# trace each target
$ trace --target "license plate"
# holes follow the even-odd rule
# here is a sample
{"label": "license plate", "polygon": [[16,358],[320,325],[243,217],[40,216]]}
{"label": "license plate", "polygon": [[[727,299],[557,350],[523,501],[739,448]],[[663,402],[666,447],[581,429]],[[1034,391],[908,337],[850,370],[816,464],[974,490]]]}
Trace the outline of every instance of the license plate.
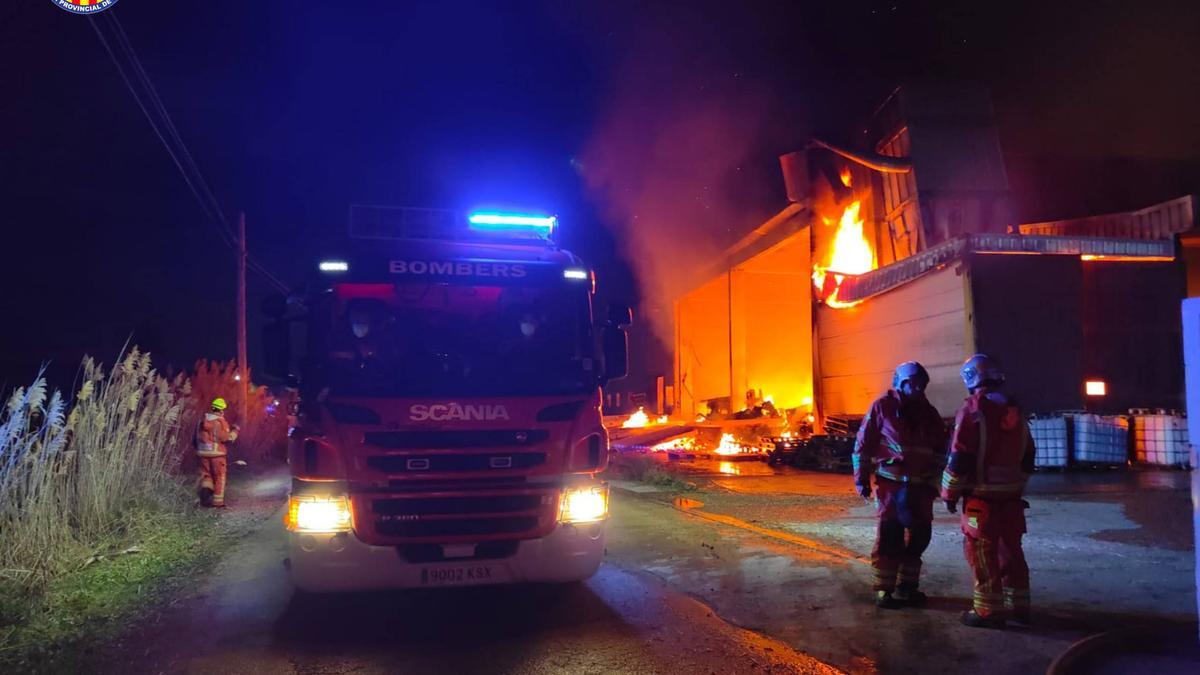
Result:
{"label": "license plate", "polygon": [[486,565],[475,565],[460,567],[427,567],[421,569],[421,585],[433,586],[438,585],[465,585],[490,582],[493,577],[493,571],[491,567]]}

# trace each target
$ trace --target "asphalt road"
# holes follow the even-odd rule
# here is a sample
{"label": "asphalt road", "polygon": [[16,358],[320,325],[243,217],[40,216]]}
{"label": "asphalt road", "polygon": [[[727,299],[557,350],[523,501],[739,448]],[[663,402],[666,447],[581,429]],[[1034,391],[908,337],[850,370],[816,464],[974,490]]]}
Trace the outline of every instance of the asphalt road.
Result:
{"label": "asphalt road", "polygon": [[[96,654],[90,671],[117,673],[488,673],[831,673],[836,671],[774,639],[735,626],[717,617],[708,606],[674,589],[653,574],[608,563],[588,582],[563,586],[521,586],[325,596],[295,595],[284,567],[285,541],[279,513],[263,521],[259,512],[260,527],[232,550],[200,587]],[[238,499],[232,496],[229,517],[255,517],[237,510]]]}

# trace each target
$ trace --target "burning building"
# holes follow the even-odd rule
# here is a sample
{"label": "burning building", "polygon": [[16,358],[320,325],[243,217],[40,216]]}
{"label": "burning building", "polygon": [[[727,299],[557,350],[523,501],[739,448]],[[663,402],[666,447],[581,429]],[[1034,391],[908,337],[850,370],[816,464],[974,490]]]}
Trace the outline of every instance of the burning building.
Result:
{"label": "burning building", "polygon": [[790,204],[724,252],[675,305],[674,406],[685,419],[715,409],[739,410],[746,398],[771,397],[779,408],[808,410],[821,416],[859,416],[888,384],[895,364],[915,358],[931,373],[930,400],[946,414],[955,409],[964,395],[957,371],[965,358],[978,350],[995,355],[1006,365],[1013,389],[1031,413],[1066,410],[1123,411],[1134,407],[1183,408],[1180,300],[1186,296],[1190,278],[1185,266],[1196,229],[1195,198],[1185,197],[1134,212],[1024,225],[1014,221],[1005,166],[987,92],[968,87],[898,89],[876,110],[855,150],[814,139],[806,149],[780,158]]}

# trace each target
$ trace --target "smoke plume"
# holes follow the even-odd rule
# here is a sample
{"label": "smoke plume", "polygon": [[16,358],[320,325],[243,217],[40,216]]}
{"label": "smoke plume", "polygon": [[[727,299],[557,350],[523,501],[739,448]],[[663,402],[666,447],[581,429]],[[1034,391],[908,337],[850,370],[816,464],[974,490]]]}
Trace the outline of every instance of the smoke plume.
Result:
{"label": "smoke plume", "polygon": [[775,157],[782,149],[770,140],[780,129],[771,92],[704,49],[714,42],[675,30],[645,30],[646,36],[614,71],[614,80],[582,157],[582,172],[591,197],[601,206],[638,278],[642,303],[641,318],[648,320],[655,336],[665,346],[673,343],[671,302],[697,282],[696,274],[713,263],[717,254],[743,233],[783,206],[783,194]]}

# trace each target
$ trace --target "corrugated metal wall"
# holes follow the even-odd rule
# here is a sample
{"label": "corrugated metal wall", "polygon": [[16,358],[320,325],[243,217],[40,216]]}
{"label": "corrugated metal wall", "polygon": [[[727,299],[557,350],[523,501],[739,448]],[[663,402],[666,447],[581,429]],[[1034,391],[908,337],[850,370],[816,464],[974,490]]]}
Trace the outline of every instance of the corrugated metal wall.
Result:
{"label": "corrugated metal wall", "polygon": [[743,408],[746,391],[752,389],[773,398],[780,408],[798,407],[813,396],[812,325],[812,298],[809,230],[804,230],[685,295],[676,305],[676,392],[679,413],[688,417],[707,411],[702,401],[730,397],[733,411]]}
{"label": "corrugated metal wall", "polygon": [[1082,289],[1081,264],[1078,256],[971,253],[968,258],[976,349],[998,358],[1006,371],[1009,389],[1028,412],[1047,412],[1082,408],[1083,379],[1081,360],[1083,343],[1081,295]]}
{"label": "corrugated metal wall", "polygon": [[735,274],[735,319],[740,313],[745,323],[740,331],[735,323],[735,396],[752,388],[772,397],[779,407],[789,409],[801,406],[813,397],[812,320],[812,291],[810,275],[809,230],[803,230],[784,243],[745,262]]}
{"label": "corrugated metal wall", "polygon": [[[968,256],[977,347],[1001,360],[1008,374],[1008,386],[1029,413],[1085,409],[1108,413],[1126,412],[1129,408],[1181,408],[1183,404],[1182,355],[1179,306],[1185,294],[1184,271],[1180,262],[1081,261],[1079,257],[1060,255],[1004,255],[973,253]],[[1083,396],[1084,380],[1099,379],[1107,383],[1106,397],[1087,399]]]}
{"label": "corrugated metal wall", "polygon": [[1132,407],[1182,409],[1184,405],[1184,389],[1181,320],[1180,306],[1185,296],[1185,273],[1180,262],[1115,262],[1094,261],[1082,263],[1083,299],[1084,376],[1096,376],[1108,382],[1108,394],[1102,401],[1107,412],[1123,412]]}
{"label": "corrugated metal wall", "polygon": [[964,279],[959,275],[957,264],[951,264],[851,308],[837,309],[822,306],[817,309],[819,376],[819,397],[824,414],[863,414],[874,399],[890,386],[891,375],[896,365],[907,360],[919,360],[929,371],[932,379],[928,392],[931,402],[946,416],[952,415],[965,396],[958,377],[958,370],[969,351]]}
{"label": "corrugated metal wall", "polygon": [[680,299],[676,307],[676,389],[680,411],[689,416],[696,415],[700,401],[727,396],[730,390],[729,317],[729,281],[727,275],[720,275]]}

